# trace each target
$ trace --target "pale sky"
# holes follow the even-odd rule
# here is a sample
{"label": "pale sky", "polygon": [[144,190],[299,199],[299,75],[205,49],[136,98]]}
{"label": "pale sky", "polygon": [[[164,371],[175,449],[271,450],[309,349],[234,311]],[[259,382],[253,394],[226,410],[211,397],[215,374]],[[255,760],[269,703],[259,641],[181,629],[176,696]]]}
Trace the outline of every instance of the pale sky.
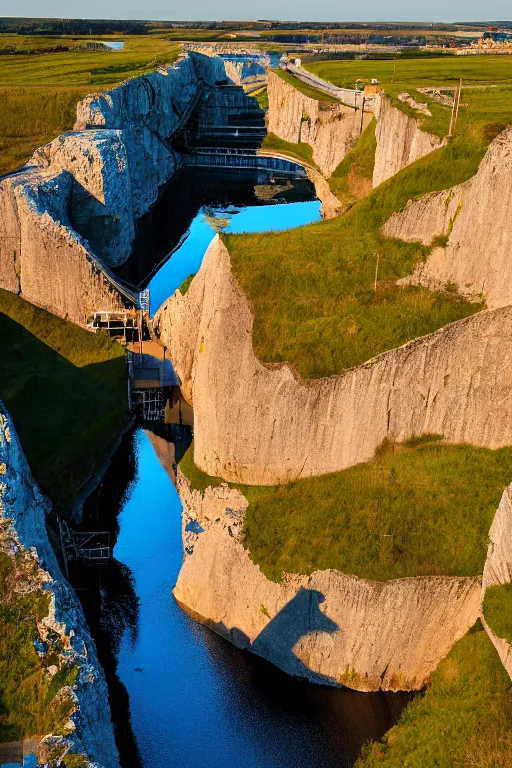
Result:
{"label": "pale sky", "polygon": [[247,20],[261,18],[286,20],[381,21],[387,20],[432,21],[512,20],[512,0],[487,0],[483,2],[475,0],[382,0],[318,0],[258,0],[250,3],[245,0],[144,0],[0,0],[0,16],[24,16],[113,19],[191,20],[199,19],[212,20]]}

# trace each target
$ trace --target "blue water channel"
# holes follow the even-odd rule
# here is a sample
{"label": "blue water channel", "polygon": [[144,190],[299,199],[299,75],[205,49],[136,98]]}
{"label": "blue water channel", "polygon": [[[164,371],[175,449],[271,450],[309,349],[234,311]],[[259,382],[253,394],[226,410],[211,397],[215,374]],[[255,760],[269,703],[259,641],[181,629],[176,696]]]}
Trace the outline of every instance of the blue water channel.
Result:
{"label": "blue water channel", "polygon": [[124,630],[117,652],[117,674],[128,692],[132,729],[144,768],[340,768],[351,767],[362,744],[370,738],[379,738],[394,722],[401,702],[392,694],[368,694],[315,686],[294,680],[257,657],[238,649],[186,616],[171,594],[182,562],[181,503],[171,479],[159,461],[147,433],[140,427],[131,438],[135,457],[135,477],[128,486],[118,519],[119,533],[113,555],[130,569],[138,602],[137,624]]}
{"label": "blue water channel", "polygon": [[264,205],[249,205],[245,207],[227,206],[219,208],[201,207],[180,244],[171,257],[151,280],[149,285],[152,315],[166,301],[189,275],[196,273],[199,269],[204,255],[216,232],[221,231],[229,233],[250,233],[266,231],[280,231],[310,223],[319,220],[321,204],[317,199],[312,201]]}
{"label": "blue water channel", "polygon": [[[172,593],[182,563],[181,504],[175,488],[152,446],[155,440],[166,447],[165,441],[138,428],[124,442],[125,456],[117,454],[98,494],[118,486],[119,498],[107,502],[106,515],[117,516],[118,534],[114,554],[127,590],[118,584],[102,587],[101,624],[111,640],[111,661],[104,655],[105,670],[123,684],[121,715],[114,713],[119,735],[129,716],[135,744],[122,757],[123,768],[141,765],[145,768],[334,768],[352,766],[362,744],[370,738],[379,738],[394,723],[401,704],[390,694],[367,694],[314,686],[293,679],[259,658],[240,650],[189,618],[174,600]],[[198,271],[205,252],[216,231],[239,232],[282,230],[320,219],[320,203],[316,201],[199,208],[179,246],[150,281],[152,310],[160,306],[189,275]],[[97,500],[90,504],[96,520],[104,519]],[[124,609],[131,619],[119,621]],[[100,650],[105,646],[100,632],[98,639]]]}

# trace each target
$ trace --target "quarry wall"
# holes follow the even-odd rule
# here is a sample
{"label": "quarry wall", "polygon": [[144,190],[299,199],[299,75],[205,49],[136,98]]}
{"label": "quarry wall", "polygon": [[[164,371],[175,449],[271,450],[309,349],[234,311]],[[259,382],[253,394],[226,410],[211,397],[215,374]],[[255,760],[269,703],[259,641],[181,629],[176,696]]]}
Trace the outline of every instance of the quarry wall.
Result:
{"label": "quarry wall", "polygon": [[80,667],[73,693],[77,709],[71,717],[75,728],[67,738],[71,752],[85,755],[100,768],[119,768],[119,761],[110,714],[108,692],[103,672],[99,664],[94,643],[90,635],[80,604],[73,591],[62,575],[46,531],[46,519],[51,503],[40,492],[32,477],[11,419],[4,407],[0,402],[0,464],[3,468],[0,489],[0,550],[12,557],[23,553],[25,560],[34,558],[38,568],[38,579],[51,597],[49,616],[39,621],[41,637],[51,628],[63,639],[64,647],[68,647],[68,659]]}
{"label": "quarry wall", "polygon": [[[268,97],[269,103],[267,121],[268,131],[291,143],[307,142],[313,149],[312,158],[324,176],[329,177],[357,141],[361,132],[361,112],[341,104],[321,102],[306,96],[299,90],[283,80],[278,74],[268,71]],[[372,119],[372,113],[364,113],[363,130]]]}
{"label": "quarry wall", "polygon": [[[477,620],[480,608],[480,578],[422,577],[376,582],[345,575],[335,570],[317,571],[309,576],[283,574],[282,583],[271,582],[251,560],[241,536],[247,501],[240,492],[225,485],[200,492],[191,490],[187,479],[178,472],[178,489],[183,505],[184,562],[174,592],[176,599],[191,615],[234,643],[267,659],[288,673],[317,683],[347,686],[361,691],[419,689],[451,647]],[[193,520],[200,525],[189,526]]]}
{"label": "quarry wall", "polygon": [[479,313],[383,354],[358,367],[331,378],[301,381],[288,364],[265,366],[255,356],[252,343],[253,317],[249,302],[232,273],[228,251],[218,237],[212,243],[185,297],[177,291],[156,314],[155,325],[170,353],[186,399],[194,406],[195,431],[194,460],[207,474],[249,484],[269,485],[298,478],[337,471],[370,459],[384,438],[402,441],[414,435],[429,433],[442,434],[449,442],[496,448],[512,444],[512,358],[506,352],[512,345],[512,307]]}
{"label": "quarry wall", "polygon": [[[461,293],[470,297],[484,295],[488,309],[511,305],[512,298],[510,253],[512,249],[512,229],[510,225],[510,212],[512,208],[512,126],[508,126],[490,145],[475,176],[464,183],[445,191],[427,195],[416,201],[410,201],[403,211],[392,216],[383,228],[383,235],[409,241],[420,241],[426,245],[435,244],[425,263],[419,265],[412,276],[404,281],[418,283],[434,288],[443,288],[447,283],[455,284]],[[435,237],[445,239],[436,243]]]}
{"label": "quarry wall", "polygon": [[[192,52],[173,65],[128,82],[111,91],[86,97],[77,107],[77,121],[74,131],[63,134],[47,145],[37,150],[28,165],[0,180],[0,287],[20,294],[33,303],[80,324],[85,324],[87,314],[94,310],[114,310],[123,308],[124,301],[111,284],[110,268],[122,264],[130,255],[136,221],[157,199],[159,189],[183,163],[167,139],[180,124],[204,83],[212,83],[226,76],[223,61]],[[102,258],[96,257],[101,247]]]}
{"label": "quarry wall", "polygon": [[[504,491],[489,534],[490,541],[484,571],[482,585],[482,602],[488,587],[512,583],[512,484]],[[482,617],[483,624],[500,657],[500,658],[512,680],[512,644],[503,638],[498,637]]]}
{"label": "quarry wall", "polygon": [[417,120],[407,115],[399,109],[393,106],[387,97],[382,96],[376,103],[375,115],[377,119],[376,134],[376,149],[373,179],[373,186],[376,187],[386,180],[417,160],[442,146],[444,141],[420,128]]}

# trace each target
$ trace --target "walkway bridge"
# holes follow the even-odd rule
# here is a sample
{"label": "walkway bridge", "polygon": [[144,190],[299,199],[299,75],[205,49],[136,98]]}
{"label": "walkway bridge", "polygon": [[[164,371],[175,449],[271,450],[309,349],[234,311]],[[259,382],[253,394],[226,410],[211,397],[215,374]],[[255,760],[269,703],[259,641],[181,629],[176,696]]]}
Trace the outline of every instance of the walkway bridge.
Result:
{"label": "walkway bridge", "polygon": [[193,149],[184,158],[187,166],[202,167],[212,167],[220,169],[238,169],[261,170],[267,173],[296,178],[306,178],[307,174],[304,165],[285,155],[259,149],[248,149],[225,147],[202,147]]}

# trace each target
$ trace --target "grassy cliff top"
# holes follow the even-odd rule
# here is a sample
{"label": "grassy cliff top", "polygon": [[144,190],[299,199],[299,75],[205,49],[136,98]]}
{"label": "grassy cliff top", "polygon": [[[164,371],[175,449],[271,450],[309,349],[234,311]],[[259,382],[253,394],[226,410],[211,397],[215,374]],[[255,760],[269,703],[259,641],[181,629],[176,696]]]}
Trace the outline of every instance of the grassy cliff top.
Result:
{"label": "grassy cliff top", "polygon": [[363,757],[357,761],[355,768],[451,768],[455,766],[481,768],[509,768],[512,763],[512,684],[488,636],[478,623],[472,631],[456,643],[448,655],[438,666],[424,695],[414,699],[403,712],[397,725],[388,732],[382,742],[368,746]]}
{"label": "grassy cliff top", "polygon": [[[512,68],[507,56],[443,56],[436,58],[399,58],[395,60],[368,60],[303,62],[304,69],[340,87],[354,88],[357,80],[362,84],[376,78],[395,106],[411,116],[418,117],[422,128],[443,138],[448,132],[452,108],[443,106],[431,100],[429,96],[415,90],[422,87],[446,88],[458,85],[459,77],[463,77],[463,86],[478,86],[464,89],[461,110],[466,112],[474,122],[493,120],[507,123],[511,122],[512,108]],[[432,113],[432,117],[423,116],[395,98],[402,92],[408,92],[419,102],[427,103]]]}
{"label": "grassy cliff top", "polygon": [[99,463],[109,442],[114,438],[127,416],[126,391],[126,367],[124,349],[102,332],[93,334],[32,305],[14,294],[0,289],[0,357],[2,361],[0,396],[11,414],[35,479],[61,511],[69,511],[73,504],[77,489]]}
{"label": "grassy cliff top", "polygon": [[[76,118],[76,103],[89,93],[110,88],[129,78],[148,73],[160,65],[174,62],[181,48],[161,35],[135,36],[93,37],[97,41],[114,39],[125,41],[125,49],[118,51],[69,51],[0,56],[0,96],[2,103],[0,114],[0,175],[16,169],[30,158],[35,149],[47,143],[63,132],[72,128]],[[1,35],[0,47],[15,45],[18,50],[28,50],[59,45],[77,45],[89,42],[90,38],[70,39],[66,38],[13,35]]]}
{"label": "grassy cliff top", "polygon": [[512,644],[512,584],[491,586],[486,590],[483,607],[483,613],[486,621],[497,637],[502,638]]}
{"label": "grassy cliff top", "polygon": [[[380,186],[341,217],[278,233],[221,236],[229,249],[234,273],[252,305],[255,316],[253,343],[258,358],[265,363],[289,361],[304,378],[332,376],[419,336],[425,335],[451,322],[481,309],[481,305],[467,302],[455,292],[434,292],[419,286],[397,286],[396,281],[412,272],[416,264],[427,257],[428,249],[418,244],[383,238],[381,228],[394,211],[401,210],[409,200],[428,192],[446,189],[475,175],[489,142],[501,126],[483,130],[470,125],[464,131],[461,119],[461,134],[448,145],[410,166]],[[379,258],[377,290],[373,290],[378,254]],[[342,173],[337,180],[342,185],[344,177]]]}
{"label": "grassy cliff top", "polygon": [[315,100],[321,103],[329,103],[340,104],[339,100],[327,93],[307,84],[289,72],[281,69],[272,69],[272,72],[280,77],[286,82],[298,90],[306,96]]}
{"label": "grassy cliff top", "polygon": [[[245,527],[245,543],[253,560],[271,580],[279,581],[282,572],[305,573],[332,568],[344,573],[377,580],[430,575],[472,576],[482,573],[488,545],[488,533],[504,488],[511,479],[512,448],[493,450],[441,443],[434,435],[412,440],[403,445],[389,444],[382,446],[373,460],[340,472],[301,480],[277,487],[237,486],[249,501]],[[212,478],[195,467],[191,448],[179,466],[197,491],[221,484],[221,478]]]}

